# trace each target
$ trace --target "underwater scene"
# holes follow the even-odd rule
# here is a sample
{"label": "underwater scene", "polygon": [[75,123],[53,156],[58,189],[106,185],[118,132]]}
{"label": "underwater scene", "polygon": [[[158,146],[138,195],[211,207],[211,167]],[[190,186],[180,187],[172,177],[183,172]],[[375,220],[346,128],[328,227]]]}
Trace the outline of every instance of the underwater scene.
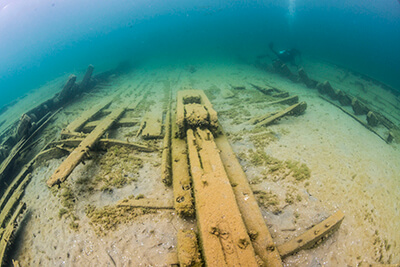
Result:
{"label": "underwater scene", "polygon": [[0,250],[1,266],[333,266],[400,266],[400,0],[286,0],[222,1],[100,0],[2,0],[0,6]]}

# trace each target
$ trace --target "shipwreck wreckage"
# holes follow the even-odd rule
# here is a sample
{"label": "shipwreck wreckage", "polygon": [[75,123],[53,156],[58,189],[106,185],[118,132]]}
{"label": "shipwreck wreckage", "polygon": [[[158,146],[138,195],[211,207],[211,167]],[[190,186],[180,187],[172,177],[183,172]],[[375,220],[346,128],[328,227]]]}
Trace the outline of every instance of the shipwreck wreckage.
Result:
{"label": "shipwreck wreckage", "polygon": [[[2,141],[0,177],[1,184],[0,249],[1,264],[5,263],[8,249],[18,228],[18,224],[29,204],[21,202],[24,190],[32,177],[31,173],[37,164],[47,159],[67,156],[47,181],[48,188],[58,188],[65,182],[76,167],[91,157],[92,151],[109,149],[116,146],[143,152],[160,151],[161,163],[160,182],[173,189],[173,199],[157,199],[143,198],[121,199],[116,205],[120,207],[155,209],[173,209],[180,218],[195,218],[198,230],[186,229],[178,230],[176,257],[167,264],[174,266],[282,266],[282,259],[299,251],[316,246],[339,228],[345,216],[340,210],[291,240],[278,245],[274,242],[247,178],[218,120],[218,115],[204,91],[191,89],[165,92],[165,103],[162,112],[148,112],[140,119],[128,115],[135,110],[145,94],[138,91],[134,102],[127,106],[110,109],[113,100],[106,100],[86,110],[61,131],[59,138],[40,147],[34,155],[28,153],[39,144],[38,137],[41,132],[74,97],[95,87],[97,79],[92,76],[94,66],[89,66],[82,82],[76,83],[76,76],[71,75],[60,93],[22,115],[21,119],[1,134]],[[320,83],[309,78],[302,68],[297,77],[281,62],[274,62],[275,69],[288,78],[303,82],[310,88],[317,88],[323,98],[344,111],[388,143],[397,138],[398,128],[381,114],[344,92],[334,90],[328,82]],[[257,90],[276,99],[272,104],[278,103],[288,105],[285,109],[254,118],[249,123],[259,126],[268,126],[285,116],[300,115],[306,110],[308,104],[299,101],[299,97],[270,86],[250,84]],[[162,139],[162,148],[149,145],[108,138],[107,132],[112,128],[128,127],[140,124],[137,135],[144,139]],[[352,105],[355,114],[367,114],[367,124],[322,95],[326,95],[344,105]],[[373,129],[378,123],[390,130],[385,137]],[[233,89],[240,90],[246,89],[240,86]]]}

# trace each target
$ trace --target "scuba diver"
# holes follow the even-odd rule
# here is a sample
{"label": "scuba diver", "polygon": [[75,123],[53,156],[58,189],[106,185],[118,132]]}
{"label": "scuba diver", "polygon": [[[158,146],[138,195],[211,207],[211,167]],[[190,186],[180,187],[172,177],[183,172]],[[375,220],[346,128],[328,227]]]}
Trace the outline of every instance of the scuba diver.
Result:
{"label": "scuba diver", "polygon": [[297,67],[296,61],[296,57],[300,57],[301,55],[300,51],[294,48],[290,49],[283,50],[277,51],[274,48],[274,46],[272,42],[269,45],[270,50],[277,56],[279,60],[283,61],[285,63],[289,63],[292,65]]}

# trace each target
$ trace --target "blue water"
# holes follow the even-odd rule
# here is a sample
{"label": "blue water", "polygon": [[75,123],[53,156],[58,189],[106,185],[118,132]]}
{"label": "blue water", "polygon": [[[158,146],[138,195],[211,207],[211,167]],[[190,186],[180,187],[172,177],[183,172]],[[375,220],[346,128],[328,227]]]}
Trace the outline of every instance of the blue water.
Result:
{"label": "blue water", "polygon": [[277,48],[297,47],[304,54],[326,60],[370,76],[387,84],[400,91],[400,3],[395,0],[347,0],[225,1],[189,1],[174,0],[170,1],[86,0],[5,0],[0,3],[0,106],[20,97],[29,91],[62,74],[82,71],[89,64],[95,65],[97,72],[115,67],[119,62],[129,60],[137,67],[148,60],[168,58],[172,65],[174,60],[210,58],[240,58],[252,63],[257,55],[268,52],[268,43],[273,41]]}

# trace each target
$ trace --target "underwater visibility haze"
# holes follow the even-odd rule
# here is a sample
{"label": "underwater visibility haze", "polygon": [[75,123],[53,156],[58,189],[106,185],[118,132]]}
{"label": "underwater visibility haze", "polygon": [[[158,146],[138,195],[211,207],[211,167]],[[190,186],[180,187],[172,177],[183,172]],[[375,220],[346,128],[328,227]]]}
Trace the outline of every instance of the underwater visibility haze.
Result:
{"label": "underwater visibility haze", "polygon": [[33,266],[272,266],[276,267],[319,266],[400,266],[400,1],[396,0],[191,0],[0,0],[0,266]]}
{"label": "underwater visibility haze", "polygon": [[168,58],[170,64],[188,57],[192,60],[238,58],[252,63],[256,56],[268,52],[268,43],[273,42],[278,49],[298,48],[303,54],[317,57],[368,75],[399,90],[400,86],[400,3],[394,0],[368,1],[355,0],[319,1],[306,0],[264,1],[132,1],[48,0],[40,1],[4,0],[0,4],[0,105],[6,104],[47,81],[64,73],[68,73],[92,63],[99,70],[111,68],[120,62],[129,60],[135,65],[143,61]]}

